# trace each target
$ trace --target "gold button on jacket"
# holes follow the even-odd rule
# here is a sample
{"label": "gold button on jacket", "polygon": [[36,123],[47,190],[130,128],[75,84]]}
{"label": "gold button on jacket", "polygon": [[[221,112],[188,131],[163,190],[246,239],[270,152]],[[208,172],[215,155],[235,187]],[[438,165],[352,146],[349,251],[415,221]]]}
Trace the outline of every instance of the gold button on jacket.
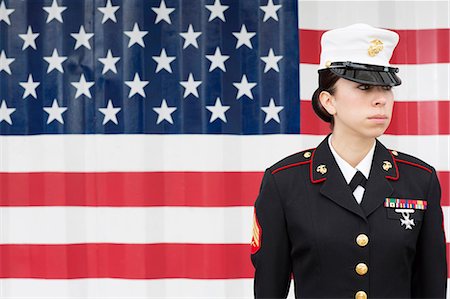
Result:
{"label": "gold button on jacket", "polygon": [[364,263],[360,263],[355,267],[355,271],[360,275],[364,275],[368,272],[368,268],[366,264]]}
{"label": "gold button on jacket", "polygon": [[367,299],[367,293],[363,291],[358,291],[355,295],[355,299]]}
{"label": "gold button on jacket", "polygon": [[368,244],[369,240],[368,236],[364,234],[361,234],[357,236],[356,240],[357,244],[361,247],[365,247]]}

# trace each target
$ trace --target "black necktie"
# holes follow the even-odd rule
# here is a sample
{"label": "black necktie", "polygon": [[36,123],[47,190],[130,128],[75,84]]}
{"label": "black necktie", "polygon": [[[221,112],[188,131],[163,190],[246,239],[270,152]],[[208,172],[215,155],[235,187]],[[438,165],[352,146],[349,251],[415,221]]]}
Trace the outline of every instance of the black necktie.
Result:
{"label": "black necktie", "polygon": [[357,171],[357,172],[354,176],[349,184],[350,189],[351,187],[352,193],[353,193],[357,187],[358,186],[362,186],[364,189],[367,181],[367,180],[364,176],[360,171]]}

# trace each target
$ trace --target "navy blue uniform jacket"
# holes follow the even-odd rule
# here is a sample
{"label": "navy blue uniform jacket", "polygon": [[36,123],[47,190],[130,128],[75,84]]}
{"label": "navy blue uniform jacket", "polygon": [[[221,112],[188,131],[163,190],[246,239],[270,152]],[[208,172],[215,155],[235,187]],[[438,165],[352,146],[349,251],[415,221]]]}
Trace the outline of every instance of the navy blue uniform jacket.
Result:
{"label": "navy blue uniform jacket", "polygon": [[[370,173],[361,204],[357,203],[336,162],[325,139],[317,148],[295,154],[284,159],[266,170],[255,206],[254,232],[251,259],[255,268],[254,291],[256,298],[286,298],[292,275],[295,281],[295,298],[365,298],[356,296],[362,292],[369,298],[445,298],[447,279],[446,244],[443,226],[443,216],[440,204],[440,188],[435,169],[417,158],[387,149],[377,140]],[[427,207],[416,206],[405,216],[393,207],[385,206],[386,198],[411,201],[424,200]],[[362,262],[365,274],[357,273],[356,266]],[[358,245],[357,236],[365,236],[366,244]]]}

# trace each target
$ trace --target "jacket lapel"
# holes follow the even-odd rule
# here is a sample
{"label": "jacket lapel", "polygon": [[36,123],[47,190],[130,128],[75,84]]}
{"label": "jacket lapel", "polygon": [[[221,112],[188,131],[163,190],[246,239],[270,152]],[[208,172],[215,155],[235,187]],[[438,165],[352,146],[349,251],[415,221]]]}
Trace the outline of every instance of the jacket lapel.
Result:
{"label": "jacket lapel", "polygon": [[390,196],[393,192],[393,188],[389,181],[390,180],[398,180],[398,169],[396,163],[389,150],[387,149],[377,140],[377,142],[372,163],[370,174],[366,186],[363,198],[361,203],[361,207],[367,217],[383,204],[386,198]]}
{"label": "jacket lapel", "polygon": [[[320,190],[320,193],[345,209],[365,219],[366,219],[363,211],[354,198],[332,154],[328,144],[328,136],[316,149],[313,154],[311,167],[310,170],[310,176],[312,183],[321,183],[323,184]],[[327,172],[323,172],[325,168]]]}

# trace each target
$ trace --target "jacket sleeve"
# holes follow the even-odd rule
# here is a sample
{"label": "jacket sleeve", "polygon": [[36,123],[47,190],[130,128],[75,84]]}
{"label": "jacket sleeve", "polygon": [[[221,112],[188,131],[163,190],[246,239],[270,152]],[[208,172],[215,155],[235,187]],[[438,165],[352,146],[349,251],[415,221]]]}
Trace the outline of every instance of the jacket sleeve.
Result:
{"label": "jacket sleeve", "polygon": [[435,171],[433,168],[427,196],[427,209],[424,215],[423,221],[416,249],[416,255],[413,267],[412,288],[412,298],[446,298],[447,278],[446,247],[446,243],[443,222],[443,216],[440,203],[441,193],[439,182]]}
{"label": "jacket sleeve", "polygon": [[283,207],[280,196],[273,176],[268,169],[264,175],[259,194],[255,204],[255,218],[254,225],[260,226],[256,230],[259,236],[255,236],[255,228],[254,229],[254,238],[257,237],[257,244],[252,244],[252,262],[255,268],[254,285],[254,292],[255,298],[286,298],[289,291],[291,270],[290,247]]}

